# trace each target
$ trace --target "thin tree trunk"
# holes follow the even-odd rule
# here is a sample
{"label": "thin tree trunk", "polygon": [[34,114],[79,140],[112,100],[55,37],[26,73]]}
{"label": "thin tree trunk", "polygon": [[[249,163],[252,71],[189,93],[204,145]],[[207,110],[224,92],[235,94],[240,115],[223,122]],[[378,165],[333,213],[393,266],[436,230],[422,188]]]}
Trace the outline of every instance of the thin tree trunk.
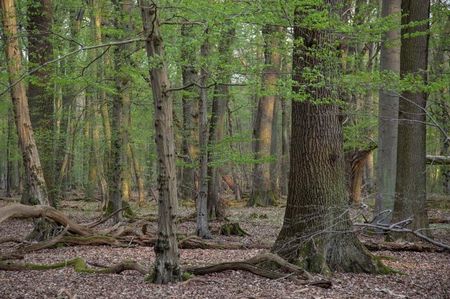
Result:
{"label": "thin tree trunk", "polygon": [[16,21],[16,11],[13,0],[0,0],[3,15],[3,31],[5,39],[5,44],[4,48],[8,66],[9,81],[11,85],[16,84],[11,89],[11,95],[13,106],[16,126],[18,134],[20,147],[21,149],[26,178],[25,187],[28,198],[23,198],[24,203],[38,203],[44,205],[49,205],[49,200],[38,151],[35,141],[31,124],[25,85],[23,81],[16,83],[18,79],[23,73],[22,69],[21,54],[18,40],[19,36],[17,31],[18,25]]}
{"label": "thin tree trunk", "polygon": [[173,126],[173,116],[172,97],[169,91],[170,87],[168,76],[167,66],[162,59],[158,65],[152,64],[150,62],[157,57],[164,58],[164,48],[159,26],[159,22],[156,5],[144,0],[139,1],[141,9],[147,55],[150,66],[153,65],[150,69],[150,78],[154,102],[155,137],[157,150],[159,175],[158,180],[159,197],[158,202],[158,238],[154,247],[156,257],[154,269],[153,282],[161,284],[172,282],[180,281],[181,277],[175,220],[177,213],[177,188],[175,160],[175,150]]}
{"label": "thin tree trunk", "polygon": [[[281,27],[278,26],[266,25],[263,30],[263,35],[265,42],[264,50],[265,64],[265,69],[263,75],[263,83],[265,95],[259,100],[255,126],[255,158],[258,160],[270,158],[271,152],[272,130],[276,96],[277,83],[279,75],[281,60],[279,45]],[[254,167],[252,193],[248,201],[248,206],[253,206],[257,205],[266,206],[275,204],[277,197],[276,191],[271,189],[270,163],[266,162],[257,161]]]}
{"label": "thin tree trunk", "polygon": [[[180,193],[183,199],[192,199],[195,195],[195,172],[193,164],[195,156],[198,151],[197,147],[198,125],[198,109],[196,109],[197,99],[198,98],[196,89],[193,86],[183,91],[182,97],[183,115],[182,153],[184,161]],[[193,34],[193,29],[192,25],[183,25],[181,30],[182,40],[181,58],[183,59],[182,72],[183,86],[187,86],[197,81],[198,77],[197,71],[195,67],[196,54],[198,50],[195,45],[192,47],[192,41],[195,37]]]}
{"label": "thin tree trunk", "polygon": [[129,143],[129,155],[133,165],[135,177],[138,193],[138,203],[140,206],[144,205],[145,201],[145,191],[143,175],[143,171],[141,165],[136,157],[134,149],[131,143]]}
{"label": "thin tree trunk", "polygon": [[[200,184],[196,202],[197,218],[197,228],[196,232],[198,237],[205,238],[211,238],[208,226],[208,211],[207,207],[208,179],[208,151],[207,147],[208,143],[208,121],[207,117],[208,111],[208,90],[205,88],[201,88],[200,91],[199,114],[199,136],[200,158],[200,163],[199,180]],[[209,54],[209,49],[208,32],[206,29],[205,34],[205,40],[201,48],[201,55],[203,58],[207,58]],[[200,85],[205,87],[208,80],[208,73],[204,66],[202,66],[200,74]]]}
{"label": "thin tree trunk", "polygon": [[[290,138],[289,134],[290,130],[289,122],[290,118],[290,110],[291,106],[289,101],[286,99],[280,99],[281,107],[281,141],[282,145],[281,150],[282,159],[281,164],[280,185],[280,189],[281,195],[288,195],[289,166],[289,155],[290,157],[289,148],[289,142]],[[282,73],[285,74],[291,72],[286,61],[282,62]]]}
{"label": "thin tree trunk", "polygon": [[[426,115],[425,111],[426,107],[427,95],[423,92],[403,92],[400,101],[399,110],[397,164],[396,194],[392,221],[396,222],[412,217],[414,218],[410,229],[428,228],[428,222],[426,203]],[[428,22],[430,5],[430,1],[402,0],[402,7],[402,36],[400,72],[402,78],[412,75],[419,76],[425,85],[427,79],[428,41],[429,36],[425,33],[430,29]],[[408,25],[412,22],[421,22],[415,26]],[[414,36],[418,32],[422,32],[420,36]]]}
{"label": "thin tree trunk", "polygon": [[8,109],[8,120],[7,118],[8,124],[7,135],[6,154],[7,164],[6,169],[7,167],[6,176],[6,195],[11,197],[17,186],[15,179],[14,168],[18,166],[15,160],[14,153],[17,151],[13,150],[17,147],[17,140],[15,140],[14,132],[15,128],[14,117],[12,109]]}
{"label": "thin tree trunk", "polygon": [[[129,166],[127,157],[128,145],[128,134],[129,112],[131,100],[130,95],[130,81],[129,76],[125,73],[124,68],[127,64],[128,60],[129,45],[122,45],[115,48],[114,53],[115,80],[116,92],[113,98],[112,116],[111,129],[112,127],[111,144],[111,159],[109,180],[110,192],[110,204],[108,207],[108,212],[114,212],[122,209],[123,201],[129,199]],[[115,14],[114,25],[117,30],[120,30],[120,36],[125,36],[131,27],[130,21],[131,2],[127,0],[122,2],[117,0],[114,3]],[[123,212],[118,212],[113,218],[116,223],[121,221],[123,217]]]}
{"label": "thin tree trunk", "polygon": [[280,101],[278,97],[277,97],[274,105],[272,127],[272,134],[270,150],[270,155],[275,159],[270,164],[270,174],[271,190],[278,196],[280,193],[279,175],[280,167],[279,139],[279,135],[278,125],[279,121]]}
{"label": "thin tree trunk", "polygon": [[[240,201],[241,199],[241,188],[239,183],[239,179],[235,169],[234,165],[230,165],[232,175],[233,183],[233,192],[235,196],[235,200]],[[232,139],[234,135],[233,126],[233,122],[232,113],[230,107],[230,102],[227,103],[228,121],[228,134],[231,139]],[[234,147],[233,142],[230,142],[230,149],[232,152],[236,152],[238,150]]]}

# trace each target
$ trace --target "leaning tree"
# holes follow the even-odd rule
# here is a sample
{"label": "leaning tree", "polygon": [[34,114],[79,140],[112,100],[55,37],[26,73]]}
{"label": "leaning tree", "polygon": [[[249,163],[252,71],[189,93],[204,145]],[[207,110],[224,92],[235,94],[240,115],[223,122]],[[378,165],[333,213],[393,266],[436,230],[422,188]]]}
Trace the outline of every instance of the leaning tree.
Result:
{"label": "leaning tree", "polygon": [[25,173],[25,190],[24,195],[28,197],[23,199],[23,202],[47,205],[49,204],[47,189],[39,156],[31,124],[28,102],[25,85],[21,77],[23,73],[20,44],[19,43],[18,26],[16,16],[16,9],[13,0],[0,0],[3,25],[3,29],[5,40],[5,45],[4,49],[8,64],[8,70],[10,86],[10,92],[12,100],[16,126],[18,134],[20,149],[22,154]]}
{"label": "leaning tree", "polygon": [[333,10],[337,10],[338,0],[328,0],[321,4],[305,6],[297,6],[295,10],[293,66],[294,92],[300,98],[292,103],[292,123],[291,156],[288,199],[283,226],[272,249],[272,251],[291,262],[301,262],[306,270],[325,273],[331,270],[374,273],[380,271],[382,265],[378,263],[361,243],[353,232],[349,214],[345,182],[342,119],[342,113],[338,104],[339,94],[332,86],[333,79],[337,77],[339,60],[337,55],[339,46],[331,30],[324,29],[323,24],[308,22],[314,16],[328,15],[328,29],[333,24]]}

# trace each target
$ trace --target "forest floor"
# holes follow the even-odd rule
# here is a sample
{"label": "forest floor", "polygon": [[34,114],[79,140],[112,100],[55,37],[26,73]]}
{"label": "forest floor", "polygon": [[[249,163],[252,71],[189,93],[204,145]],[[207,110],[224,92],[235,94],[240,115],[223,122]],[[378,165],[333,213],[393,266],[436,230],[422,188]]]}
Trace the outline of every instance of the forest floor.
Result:
{"label": "forest floor", "polygon": [[[298,285],[287,279],[270,280],[242,271],[231,271],[196,277],[181,283],[162,286],[148,283],[144,280],[144,276],[134,271],[126,271],[121,274],[93,274],[77,273],[71,268],[42,271],[0,271],[0,298],[425,298],[450,298],[450,253],[406,252],[377,251],[373,253],[382,258],[384,263],[402,274],[378,275],[335,273],[331,278],[333,285],[330,289]],[[220,222],[212,222],[211,228],[215,241],[232,241],[244,244],[264,244],[268,246],[274,241],[282,224],[284,207],[256,208],[246,208],[243,202],[229,201],[228,220],[239,223],[250,235],[243,237],[219,235]],[[126,260],[134,260],[149,268],[155,257],[152,247],[71,246],[46,249],[24,255],[24,262],[48,264],[79,257],[95,263],[110,265]],[[269,250],[264,249],[226,250],[180,249],[181,265],[206,265],[212,263],[243,260]],[[85,223],[99,218],[98,203],[79,201],[64,201],[61,209],[79,223]],[[11,219],[0,224],[0,238],[25,236],[32,230],[33,224],[30,220]],[[192,234],[195,230],[195,221],[187,221],[179,224],[179,233]],[[450,209],[439,208],[430,209],[431,217],[450,218]],[[136,208],[138,214],[156,216],[156,206],[153,200],[146,208]],[[450,245],[450,230],[436,229],[433,235]],[[194,203],[185,201],[180,208],[182,217],[194,213]],[[0,246],[0,254],[12,251],[17,244],[3,242]],[[437,224],[432,227],[450,228],[449,224]],[[156,232],[156,222],[149,227],[150,232]],[[0,207],[13,202],[0,200]]]}

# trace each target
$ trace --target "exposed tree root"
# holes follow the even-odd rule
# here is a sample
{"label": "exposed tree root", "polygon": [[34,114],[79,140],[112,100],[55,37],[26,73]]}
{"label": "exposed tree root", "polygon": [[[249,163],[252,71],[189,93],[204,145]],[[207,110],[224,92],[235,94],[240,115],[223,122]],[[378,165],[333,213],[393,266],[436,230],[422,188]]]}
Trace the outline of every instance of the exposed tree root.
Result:
{"label": "exposed tree root", "polygon": [[23,259],[24,257],[24,255],[16,253],[8,253],[10,254],[0,255],[0,261],[6,261],[10,260]]}
{"label": "exposed tree root", "polygon": [[43,264],[21,263],[14,263],[10,261],[0,261],[0,270],[7,271],[13,271],[36,270],[46,270],[59,269],[67,267],[72,267],[76,272],[85,273],[108,274],[119,274],[124,271],[131,270],[137,271],[142,274],[146,275],[149,271],[137,263],[133,261],[125,261],[115,265],[109,267],[105,267],[100,269],[89,268],[84,260],[80,258],[73,258],[75,259],[68,260],[61,262],[47,265]]}
{"label": "exposed tree root", "polygon": [[82,236],[86,236],[92,234],[92,232],[90,228],[80,225],[70,220],[67,216],[53,208],[49,206],[42,205],[38,205],[32,206],[20,204],[13,204],[0,208],[0,223],[1,223],[10,218],[47,218],[64,227],[68,227],[69,231],[77,234]]}
{"label": "exposed tree root", "polygon": [[244,261],[236,262],[228,262],[200,267],[191,267],[184,270],[195,275],[203,275],[231,270],[247,271],[262,277],[273,279],[281,279],[288,278],[299,284],[306,285],[311,285],[326,288],[332,287],[331,281],[321,278],[315,278],[310,274],[296,265],[291,264],[280,257],[273,254],[263,254]]}
{"label": "exposed tree root", "polygon": [[[184,270],[188,273],[196,275],[203,275],[231,270],[247,271],[262,277],[273,279],[282,279],[287,278],[299,284],[315,286],[326,288],[331,287],[331,281],[319,277],[317,278],[313,277],[302,269],[283,260],[279,257],[272,254],[264,254],[247,260],[246,261],[221,263],[203,267],[190,267]],[[0,261],[0,270],[7,271],[44,270],[61,269],[67,267],[72,267],[75,271],[80,273],[103,274],[118,274],[129,270],[136,271],[144,275],[148,274],[149,270],[134,261],[125,261],[112,266],[100,265],[96,263],[89,263],[78,257],[73,259],[51,264],[18,263],[9,261]],[[95,267],[88,267],[88,264]]]}
{"label": "exposed tree root", "polygon": [[246,245],[240,243],[234,242],[219,243],[215,241],[209,240],[204,240],[195,236],[191,236],[193,237],[188,237],[179,241],[179,248],[186,249],[205,249],[228,250],[233,250],[256,249],[270,249],[269,245],[260,244]]}

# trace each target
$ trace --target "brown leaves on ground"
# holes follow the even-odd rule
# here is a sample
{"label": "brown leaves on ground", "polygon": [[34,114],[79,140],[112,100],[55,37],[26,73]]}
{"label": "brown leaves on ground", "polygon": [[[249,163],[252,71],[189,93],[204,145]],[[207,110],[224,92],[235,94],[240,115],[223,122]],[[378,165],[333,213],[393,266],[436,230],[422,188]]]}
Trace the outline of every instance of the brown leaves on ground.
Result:
{"label": "brown leaves on ground", "polygon": [[[71,268],[43,271],[0,272],[0,298],[7,298],[425,298],[450,298],[450,253],[391,252],[383,251],[375,254],[383,258],[385,264],[404,273],[382,276],[336,273],[333,277],[333,287],[329,289],[298,285],[286,279],[273,280],[262,278],[247,272],[231,271],[193,278],[185,282],[173,285],[156,285],[145,282],[143,276],[137,272],[127,271],[119,275],[106,275],[77,273]],[[149,268],[154,260],[153,247],[140,247],[120,248],[104,246],[76,246],[48,249],[31,253],[25,255],[24,262],[42,263],[47,264],[62,261],[79,256],[89,262],[105,265],[110,265],[126,260],[134,260]],[[212,223],[212,230],[217,232],[213,238],[225,241],[238,241],[248,244],[255,242],[264,243],[274,239],[281,225],[283,208],[260,208],[254,209],[240,208],[230,210],[230,220],[239,222],[250,235],[245,237],[221,236],[217,234],[221,223]],[[181,249],[181,260],[184,266],[196,266],[247,259],[265,251],[261,249],[233,250],[221,250]],[[19,239],[32,229],[31,221],[10,219],[0,225],[0,238],[14,237]],[[0,254],[13,251],[17,243],[0,244]],[[191,233],[195,224],[187,222],[180,225],[180,233]],[[192,207],[182,213],[192,213]]]}

